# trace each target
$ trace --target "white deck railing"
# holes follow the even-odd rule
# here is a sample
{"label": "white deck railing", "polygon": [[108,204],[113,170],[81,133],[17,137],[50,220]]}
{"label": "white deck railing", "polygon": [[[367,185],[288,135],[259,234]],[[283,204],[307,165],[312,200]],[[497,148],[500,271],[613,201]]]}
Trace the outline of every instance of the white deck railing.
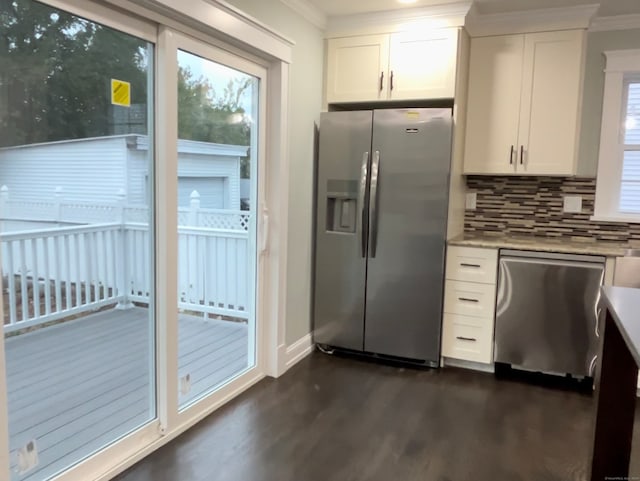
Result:
{"label": "white deck railing", "polygon": [[[153,285],[150,254],[151,250],[148,225],[140,223],[123,223],[115,222],[8,233],[1,236],[3,288],[8,294],[8,303],[4,307],[5,333],[97,309],[103,306],[116,304],[121,308],[131,307],[132,302],[148,304]],[[188,310],[244,318],[248,316],[249,271],[248,232],[232,230],[191,227],[179,227],[179,261],[178,284],[179,308]]]}
{"label": "white deck railing", "polygon": [[[64,199],[62,191],[57,189],[51,200],[43,201],[32,201],[15,199],[11,198],[9,189],[5,186],[0,186],[0,216],[2,220],[15,221],[49,222],[66,223],[90,223],[123,222],[146,223],[149,218],[149,211],[147,205],[135,205],[126,203],[123,192],[116,193],[117,200],[112,203],[75,202]],[[192,191],[189,207],[178,207],[178,225],[204,227],[215,229],[238,230],[248,230],[250,216],[249,211],[225,209],[209,209],[200,207],[200,194],[196,191]]]}

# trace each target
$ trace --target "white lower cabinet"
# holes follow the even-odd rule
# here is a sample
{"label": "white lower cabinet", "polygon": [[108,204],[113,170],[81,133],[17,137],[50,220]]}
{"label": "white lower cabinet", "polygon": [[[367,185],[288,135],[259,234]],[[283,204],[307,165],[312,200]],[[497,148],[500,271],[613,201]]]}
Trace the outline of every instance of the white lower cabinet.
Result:
{"label": "white lower cabinet", "polygon": [[[453,246],[448,249],[444,300],[443,329],[441,350],[443,357],[486,364],[492,363],[497,269],[497,249],[482,249]],[[474,276],[465,271],[466,263],[475,267]],[[461,268],[459,259],[465,260]],[[475,259],[471,263],[468,259]]]}
{"label": "white lower cabinet", "polygon": [[467,282],[452,280],[446,280],[445,285],[444,308],[445,313],[484,318],[493,318],[495,309],[495,284],[483,284],[472,282]]}
{"label": "white lower cabinet", "polygon": [[443,319],[442,355],[446,357],[484,363],[492,363],[492,358],[493,323],[487,322],[487,319],[475,318],[468,316],[445,313]]}

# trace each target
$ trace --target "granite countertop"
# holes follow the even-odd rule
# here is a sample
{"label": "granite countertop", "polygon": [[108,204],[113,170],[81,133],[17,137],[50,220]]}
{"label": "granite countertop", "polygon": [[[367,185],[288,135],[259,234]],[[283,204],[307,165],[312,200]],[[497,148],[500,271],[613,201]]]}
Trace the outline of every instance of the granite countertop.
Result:
{"label": "granite countertop", "polygon": [[607,286],[603,288],[603,299],[614,319],[625,342],[637,365],[640,366],[640,325],[637,320],[640,309],[640,289]]}
{"label": "granite countertop", "polygon": [[448,241],[448,245],[455,246],[481,247],[488,248],[504,248],[548,252],[596,255],[611,257],[623,256],[627,249],[635,247],[627,243],[603,241],[584,241],[561,238],[504,235],[500,236],[481,234],[473,234],[465,233]]}

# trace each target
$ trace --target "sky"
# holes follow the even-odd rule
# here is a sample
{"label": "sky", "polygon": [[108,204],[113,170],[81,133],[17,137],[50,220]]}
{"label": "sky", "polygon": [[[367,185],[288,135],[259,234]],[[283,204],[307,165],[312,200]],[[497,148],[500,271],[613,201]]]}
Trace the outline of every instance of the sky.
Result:
{"label": "sky", "polygon": [[[231,79],[251,77],[250,75],[244,73],[226,66],[181,50],[178,50],[178,63],[180,67],[188,67],[196,78],[204,77],[212,84],[216,92],[222,92]],[[248,88],[244,93],[241,100],[241,104],[247,114],[252,112],[252,92]]]}

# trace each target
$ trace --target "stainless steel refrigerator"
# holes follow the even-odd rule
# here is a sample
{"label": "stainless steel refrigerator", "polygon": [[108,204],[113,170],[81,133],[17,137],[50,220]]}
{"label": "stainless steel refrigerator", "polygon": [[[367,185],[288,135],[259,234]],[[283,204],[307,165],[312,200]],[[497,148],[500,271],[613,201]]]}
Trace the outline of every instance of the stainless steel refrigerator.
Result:
{"label": "stainless steel refrigerator", "polygon": [[321,346],[401,358],[429,365],[437,365],[439,361],[452,125],[451,109],[382,109],[363,111],[330,112],[321,114],[317,175],[314,306],[314,341]]}

